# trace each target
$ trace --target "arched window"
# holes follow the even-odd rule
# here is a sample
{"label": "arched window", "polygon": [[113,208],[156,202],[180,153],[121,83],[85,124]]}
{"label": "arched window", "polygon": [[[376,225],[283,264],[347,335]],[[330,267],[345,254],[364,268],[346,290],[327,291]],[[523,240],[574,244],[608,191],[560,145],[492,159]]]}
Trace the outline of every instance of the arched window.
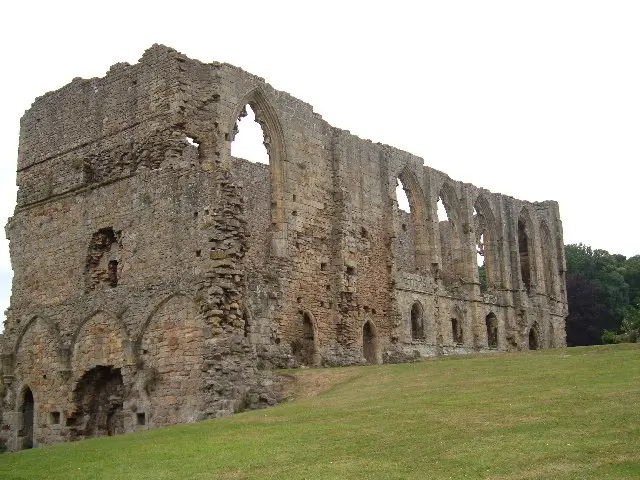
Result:
{"label": "arched window", "polygon": [[460,211],[458,200],[455,191],[451,185],[445,183],[441,188],[436,206],[436,212],[438,220],[438,228],[440,240],[440,246],[441,272],[444,280],[454,280],[464,275],[465,268],[463,254],[461,246],[459,227]]}
{"label": "arched window", "polygon": [[238,158],[242,158],[251,162],[258,163],[269,164],[269,155],[264,143],[266,136],[259,121],[257,120],[255,112],[250,104],[246,104],[238,117],[236,125],[236,130],[231,146],[231,155]]}
{"label": "arched window", "polygon": [[459,345],[463,345],[463,329],[460,321],[456,318],[452,318],[451,321],[452,339],[455,344]]}
{"label": "arched window", "polygon": [[420,339],[424,338],[424,328],[423,311],[421,303],[417,301],[412,304],[410,315],[411,317],[411,334],[412,340]]}
{"label": "arched window", "polygon": [[424,203],[422,189],[416,176],[410,169],[405,168],[396,179],[395,198],[395,207],[394,218],[396,235],[395,246],[395,257],[398,270],[414,273],[427,265],[427,248]]}
{"label": "arched window", "polygon": [[372,321],[367,321],[363,327],[363,355],[365,359],[369,363],[376,363],[376,356],[377,340],[375,332],[375,328],[371,322]]}
{"label": "arched window", "polygon": [[498,323],[495,314],[492,312],[487,315],[485,319],[487,335],[487,342],[489,348],[498,348]]}
{"label": "arched window", "polygon": [[553,249],[553,243],[551,239],[551,235],[548,227],[546,223],[542,221],[540,228],[541,244],[544,272],[545,290],[548,296],[553,297],[554,295],[554,281],[556,274],[556,270],[554,266],[555,257]]}
{"label": "arched window", "polygon": [[271,256],[282,257],[287,256],[287,233],[284,206],[284,177],[283,166],[286,159],[286,154],[282,129],[277,114],[260,90],[252,90],[237,107],[236,116],[228,127],[226,138],[230,143],[230,152],[232,156],[249,157],[245,159],[257,163],[268,163],[269,167],[270,205],[270,223],[268,235]]}
{"label": "arched window", "polygon": [[497,251],[498,245],[496,242],[495,223],[494,215],[487,199],[481,194],[476,200],[474,207],[474,229],[476,241],[476,257],[478,268],[478,276],[481,292],[483,292],[499,283],[499,269],[498,267],[499,255]]}
{"label": "arched window", "polygon": [[527,232],[527,226],[525,220],[521,216],[518,221],[518,248],[520,264],[520,271],[523,284],[527,291],[529,291],[531,287],[531,248],[529,236]]}
{"label": "arched window", "polygon": [[24,390],[22,406],[22,427],[18,435],[22,437],[22,448],[27,449],[32,448],[34,444],[35,405],[33,393],[29,387]]}

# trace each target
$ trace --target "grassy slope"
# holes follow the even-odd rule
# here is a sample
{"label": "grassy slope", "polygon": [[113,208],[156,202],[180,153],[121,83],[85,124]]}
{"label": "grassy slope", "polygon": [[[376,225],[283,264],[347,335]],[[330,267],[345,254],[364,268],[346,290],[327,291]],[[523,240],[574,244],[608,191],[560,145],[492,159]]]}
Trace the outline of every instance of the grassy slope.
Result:
{"label": "grassy slope", "polygon": [[529,479],[640,478],[640,345],[619,345],[476,357],[443,358],[412,364],[301,371],[302,385],[338,383],[320,395],[295,401],[271,409],[249,412],[226,418],[120,436],[56,445],[0,456],[0,478],[5,479],[118,479],[122,478],[151,479],[332,478],[429,479],[446,478]]}

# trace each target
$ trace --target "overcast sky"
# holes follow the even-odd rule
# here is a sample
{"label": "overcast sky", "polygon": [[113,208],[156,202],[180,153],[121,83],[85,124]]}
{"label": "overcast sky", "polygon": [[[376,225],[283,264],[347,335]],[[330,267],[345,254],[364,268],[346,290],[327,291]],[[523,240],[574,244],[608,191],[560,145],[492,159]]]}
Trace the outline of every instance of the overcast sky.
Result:
{"label": "overcast sky", "polygon": [[[152,2],[23,1],[2,3],[0,7],[0,42],[3,47],[0,120],[0,216],[3,222],[13,211],[16,193],[15,174],[20,118],[36,97],[61,87],[76,77],[102,77],[112,64],[123,61],[135,63],[152,43],[162,43],[203,61],[225,61],[265,78],[269,83],[313,105],[329,123],[371,140],[386,143],[423,157],[426,164],[449,174],[453,178],[530,201],[559,200],[566,243],[581,242],[628,256],[639,254],[640,221],[637,210],[640,179],[640,1],[485,1],[301,2],[260,1]],[[8,306],[11,276],[7,241],[0,243],[0,312]]]}

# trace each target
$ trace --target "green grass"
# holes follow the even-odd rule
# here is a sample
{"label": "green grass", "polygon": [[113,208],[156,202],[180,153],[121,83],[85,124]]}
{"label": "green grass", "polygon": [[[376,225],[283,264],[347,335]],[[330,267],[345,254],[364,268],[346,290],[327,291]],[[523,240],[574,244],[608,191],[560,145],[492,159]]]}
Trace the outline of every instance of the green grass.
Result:
{"label": "green grass", "polygon": [[54,445],[0,456],[0,479],[242,479],[246,478],[425,479],[473,478],[492,479],[559,479],[640,478],[640,345],[619,345],[470,357],[442,358],[411,364],[299,371],[302,385],[317,382],[334,385],[321,394],[266,410],[247,412],[226,418],[106,438]]}

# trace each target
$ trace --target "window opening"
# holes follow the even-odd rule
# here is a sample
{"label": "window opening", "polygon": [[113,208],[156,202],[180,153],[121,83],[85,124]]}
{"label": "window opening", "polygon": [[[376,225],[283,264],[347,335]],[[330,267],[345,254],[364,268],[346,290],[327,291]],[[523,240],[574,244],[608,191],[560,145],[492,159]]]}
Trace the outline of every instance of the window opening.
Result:
{"label": "window opening", "polygon": [[242,158],[255,163],[269,164],[269,157],[267,149],[264,144],[265,140],[265,134],[251,106],[247,104],[240,114],[236,123],[237,132],[234,137],[231,147],[231,154],[233,157]]}
{"label": "window opening", "polygon": [[419,302],[414,302],[411,308],[411,333],[412,339],[420,339],[424,338],[424,334],[423,313],[422,307]]}
{"label": "window opening", "polygon": [[437,206],[437,217],[440,222],[445,221],[449,221],[449,217],[446,208],[442,199],[442,195],[440,195],[438,199]]}
{"label": "window opening", "polygon": [[498,330],[497,319],[494,313],[492,311],[486,318],[487,340],[489,348],[498,348]]}
{"label": "window opening", "polygon": [[136,415],[136,423],[139,427],[140,426],[146,425],[146,414],[143,412],[138,412]]}
{"label": "window opening", "polygon": [[459,345],[463,344],[463,332],[462,327],[458,319],[455,318],[451,319],[452,334],[453,342]]}
{"label": "window opening", "polygon": [[50,423],[54,425],[57,425],[61,423],[60,418],[61,420],[61,415],[59,411],[54,411],[50,412]]}
{"label": "window opening", "polygon": [[408,197],[405,188],[400,179],[397,179],[396,194],[396,198],[398,206],[398,209],[403,211],[410,214],[410,205]]}
{"label": "window opening", "polygon": [[531,273],[529,253],[529,239],[526,230],[525,224],[523,220],[519,218],[518,225],[518,241],[521,275],[523,283],[527,291],[530,290],[531,284]]}

